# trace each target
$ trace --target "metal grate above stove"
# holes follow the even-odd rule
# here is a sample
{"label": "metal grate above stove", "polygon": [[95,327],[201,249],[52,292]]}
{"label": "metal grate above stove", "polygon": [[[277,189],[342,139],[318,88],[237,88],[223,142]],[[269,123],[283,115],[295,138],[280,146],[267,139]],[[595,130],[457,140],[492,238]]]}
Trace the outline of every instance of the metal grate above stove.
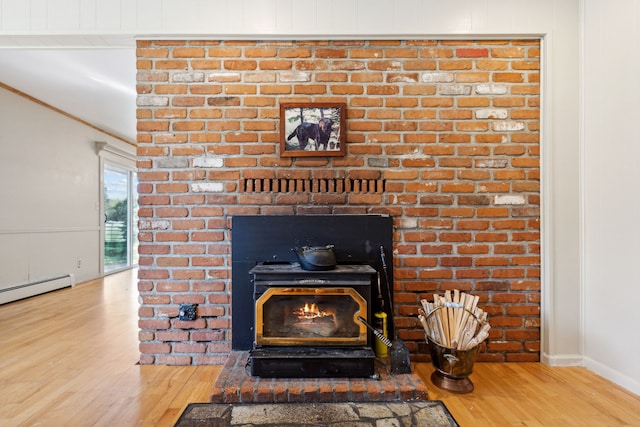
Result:
{"label": "metal grate above stove", "polygon": [[247,193],[289,193],[293,192],[314,193],[381,193],[385,192],[386,182],[384,179],[361,179],[339,178],[315,179],[298,179],[276,178],[270,179],[264,178],[244,178],[240,180],[240,192]]}

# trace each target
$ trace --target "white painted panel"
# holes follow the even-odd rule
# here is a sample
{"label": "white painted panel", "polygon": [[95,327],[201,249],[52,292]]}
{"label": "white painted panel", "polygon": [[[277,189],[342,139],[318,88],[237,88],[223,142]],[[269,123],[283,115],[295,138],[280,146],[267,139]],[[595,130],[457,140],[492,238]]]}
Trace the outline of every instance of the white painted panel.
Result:
{"label": "white painted panel", "polygon": [[95,277],[95,273],[98,269],[97,261],[99,261],[99,245],[95,244],[99,241],[99,228],[92,230],[64,230],[48,233],[29,233],[30,245],[29,283],[57,276],[73,273],[80,282]]}
{"label": "white painted panel", "polygon": [[358,0],[358,20],[357,31],[367,34],[375,34],[380,32],[380,30],[386,28],[391,29],[394,22],[394,3],[383,0]]}
{"label": "white painted panel", "polygon": [[[552,355],[569,355],[580,354],[584,332],[581,325],[580,296],[582,291],[580,280],[580,250],[579,243],[580,229],[578,220],[580,216],[579,137],[579,129],[575,124],[579,123],[579,82],[578,78],[580,58],[577,18],[579,10],[576,3],[572,3],[567,7],[548,11],[547,29],[551,32],[544,43],[545,61],[551,68],[543,70],[543,98],[547,107],[544,111],[543,124],[549,131],[549,138],[543,146],[544,193],[543,198],[543,232],[550,233],[542,253],[553,256],[544,262],[550,277],[545,282],[544,323],[552,327],[546,340],[548,344],[545,351]],[[556,120],[565,120],[573,125],[564,126]]]}
{"label": "white painted panel", "polygon": [[96,28],[98,16],[96,0],[80,0],[79,7],[79,25],[81,31],[89,32],[93,32]]}
{"label": "white painted panel", "polygon": [[398,0],[395,4],[393,15],[394,22],[393,26],[397,31],[401,31],[407,34],[425,34],[429,29],[425,27],[421,18],[423,15],[423,2],[420,0]]}
{"label": "white painted panel", "polygon": [[[20,230],[96,226],[98,220],[95,206],[98,201],[98,160],[92,141],[88,139],[85,127],[70,119],[61,120],[61,116],[43,107],[38,106],[25,99],[0,90],[0,122],[2,130],[0,154],[4,162],[0,172],[0,182],[7,183],[1,191],[3,204],[20,208],[20,215],[15,215],[15,211],[0,211],[0,222],[3,228]],[[14,177],[20,177],[19,185]]]}
{"label": "white painted panel", "polygon": [[291,29],[294,34],[313,34],[319,32],[323,32],[319,25],[317,15],[316,16],[317,7],[316,0],[297,0],[293,2],[292,17],[292,25]]}
{"label": "white painted panel", "polygon": [[488,28],[491,28],[498,32],[507,34],[513,32],[514,25],[514,21],[520,21],[516,18],[521,17],[521,14],[516,11],[517,15],[515,17],[512,5],[517,2],[509,0],[496,0],[487,2],[488,14],[490,24]]}
{"label": "white painted panel", "polygon": [[[284,34],[291,33],[292,23],[292,4],[294,0],[276,0],[276,14],[275,19],[276,23],[275,32],[279,34]],[[343,0],[346,1],[353,1],[351,0]]]}
{"label": "white painted panel", "polygon": [[129,0],[120,0],[120,9],[121,13],[120,24],[119,29],[125,34],[137,34],[137,29],[136,25],[138,17],[137,3]]}
{"label": "white painted panel", "polygon": [[154,34],[160,34],[162,30],[162,24],[163,12],[162,3],[157,0],[137,0],[137,13],[136,34],[143,34],[147,33]]}
{"label": "white painted panel", "polygon": [[69,273],[71,267],[75,267],[71,265],[71,260],[67,252],[70,247],[68,246],[73,237],[74,232],[68,233],[61,232],[43,233],[33,233],[29,234],[30,257],[29,282],[34,282],[44,280],[53,277],[61,276]]}
{"label": "white painted panel", "polygon": [[[559,26],[554,26],[554,8],[563,8],[575,10],[577,2],[566,1],[562,2],[550,0],[542,0],[533,2],[528,0],[487,0],[486,4],[489,23],[487,27],[488,32],[496,32],[504,34],[532,34],[539,33],[541,28],[558,30],[562,27],[567,28],[573,28],[573,26],[569,26],[564,23]],[[562,17],[567,16],[561,12],[556,15]],[[476,8],[475,12],[480,12]],[[578,17],[574,15],[574,20]]]}
{"label": "white painted panel", "polygon": [[[544,2],[552,2],[547,9],[553,18],[548,21],[550,25],[548,28],[553,30],[553,36],[558,39],[558,42],[565,43],[570,39],[574,39],[576,35],[576,29],[580,24],[579,15],[579,11],[575,4],[571,2],[555,2],[552,0],[544,0]],[[575,53],[577,59],[581,59],[579,50],[570,53]],[[547,31],[547,28],[542,27],[542,30]],[[532,22],[529,26],[533,26]]]}
{"label": "white painted panel", "polygon": [[244,0],[244,20],[243,27],[246,32],[255,34],[266,33],[274,33],[276,30],[276,4],[275,0]]}
{"label": "white painted panel", "polygon": [[29,282],[29,253],[28,236],[22,234],[8,233],[4,233],[0,229],[0,267],[0,289],[5,289],[20,284]]}
{"label": "white painted panel", "polygon": [[456,2],[456,8],[450,7],[451,3],[430,0],[426,1],[422,11],[425,25],[429,34],[464,34],[470,32],[472,19],[471,15],[473,2],[468,0],[463,0]]}
{"label": "white painted panel", "polygon": [[323,29],[323,31],[328,31],[333,34],[333,24],[334,8],[334,4],[329,1],[317,1],[317,14],[318,18],[317,20],[319,28]]}
{"label": "white painted panel", "polygon": [[213,2],[209,0],[200,0],[198,4],[198,27],[202,29],[202,34],[221,33],[227,32],[230,18],[228,11],[228,4],[229,0],[224,0]]}
{"label": "white painted panel", "polygon": [[622,0],[618,2],[585,2],[585,132],[585,250],[585,298],[584,305],[585,353],[591,369],[637,392],[640,388],[640,369],[633,355],[640,351],[640,336],[635,329],[640,322],[640,313],[635,303],[640,297],[640,275],[637,268],[640,257],[640,228],[638,221],[640,206],[640,173],[637,166],[637,159],[640,155],[640,132],[637,127],[640,108],[637,103],[640,87],[635,70],[640,66],[640,61],[636,55],[629,55],[631,45],[620,42],[626,40],[640,40],[640,6],[636,0]]}
{"label": "white painted panel", "polygon": [[108,31],[116,31],[120,29],[121,25],[121,19],[125,16],[122,12],[121,7],[121,2],[112,0],[93,0],[96,4],[95,8],[96,12],[95,22],[96,20],[95,28],[97,32]]}
{"label": "white painted panel", "polygon": [[162,22],[162,30],[169,32],[192,32],[195,23],[197,23],[198,0],[162,0],[163,9]]}
{"label": "white painted panel", "polygon": [[236,34],[240,33],[244,34],[244,23],[243,18],[244,12],[244,4],[242,1],[234,0],[227,0],[227,11],[228,15],[225,24],[224,30],[226,34]]}
{"label": "white painted panel", "polygon": [[333,33],[338,35],[345,34],[353,34],[357,25],[358,17],[358,0],[333,0],[331,3],[332,9]]}
{"label": "white painted panel", "polygon": [[191,35],[233,35],[258,36],[301,35],[318,36],[335,34],[368,36],[407,35],[441,35],[539,33],[541,28],[551,28],[554,21],[553,9],[573,6],[578,0],[559,2],[551,0],[459,0],[453,3],[433,0],[216,0],[35,0],[30,3],[22,0],[3,0],[0,10],[0,33],[79,34],[96,33],[149,35],[174,33],[178,36]]}
{"label": "white painted panel", "polygon": [[1,20],[2,30],[4,32],[9,32],[16,31],[21,32],[28,31],[30,24],[30,15],[29,2],[22,0],[2,0],[1,6],[2,6]]}
{"label": "white painted panel", "polygon": [[40,32],[46,31],[48,23],[47,18],[47,0],[31,0],[31,5],[30,12],[31,10],[30,23],[30,30]]}
{"label": "white painted panel", "polygon": [[[561,2],[550,0],[541,0],[536,2],[532,2],[527,0],[521,0],[521,6],[517,10],[522,19],[514,19],[513,26],[513,33],[536,33],[539,27],[539,23],[549,19],[549,11],[556,9],[568,9],[574,18],[574,22],[577,23],[577,17],[575,17],[575,12],[576,8],[574,2]],[[555,29],[564,28],[569,29],[574,26],[563,23],[558,23],[552,27]],[[566,17],[568,15],[561,11],[552,13],[555,16]],[[554,22],[552,20],[550,24]]]}
{"label": "white painted panel", "polygon": [[474,33],[481,34],[485,34],[490,32],[489,19],[489,10],[488,3],[492,3],[492,0],[480,0],[474,1],[471,5],[471,27],[470,31]]}
{"label": "white painted panel", "polygon": [[56,0],[54,1],[50,1],[47,9],[48,17],[48,30],[54,33],[61,33],[70,31],[76,34],[80,29],[80,0]]}

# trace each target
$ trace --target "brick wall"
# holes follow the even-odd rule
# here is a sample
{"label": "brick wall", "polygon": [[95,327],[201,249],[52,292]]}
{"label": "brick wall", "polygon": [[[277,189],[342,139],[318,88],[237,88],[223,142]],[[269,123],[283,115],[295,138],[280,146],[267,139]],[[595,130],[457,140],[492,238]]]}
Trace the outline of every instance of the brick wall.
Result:
{"label": "brick wall", "polygon": [[[142,303],[139,312],[141,364],[222,364],[230,350],[231,306],[230,218],[237,214],[349,214],[384,213],[394,216],[395,305],[399,335],[413,352],[413,360],[428,360],[423,335],[415,316],[420,298],[447,289],[458,289],[479,295],[493,327],[482,361],[539,361],[540,327],[539,42],[529,40],[497,41],[307,41],[295,42],[139,41],[137,52],[140,232],[139,289]],[[279,157],[279,104],[286,101],[337,101],[347,103],[346,157]],[[295,186],[298,182],[321,183],[333,179],[357,183],[346,189]],[[197,321],[180,321],[177,315],[181,303],[198,303]],[[384,188],[366,186],[369,181],[384,182]]]}

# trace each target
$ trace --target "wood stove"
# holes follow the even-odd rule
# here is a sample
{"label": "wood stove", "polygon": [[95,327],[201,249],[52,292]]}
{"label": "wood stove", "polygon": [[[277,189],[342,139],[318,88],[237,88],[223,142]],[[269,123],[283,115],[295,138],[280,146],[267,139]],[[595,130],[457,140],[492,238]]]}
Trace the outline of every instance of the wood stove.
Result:
{"label": "wood stove", "polygon": [[282,264],[259,264],[248,272],[253,276],[255,309],[255,345],[250,357],[252,374],[259,376],[274,376],[334,377],[355,376],[368,377],[374,373],[374,356],[366,326],[357,319],[359,315],[365,319],[370,319],[371,287],[377,270],[368,265],[338,265],[334,270],[322,271],[310,271],[302,269],[299,263]]}
{"label": "wood stove", "polygon": [[[380,267],[380,247],[387,248],[386,255],[391,260],[392,234],[392,218],[379,215],[346,215],[342,216],[242,216],[233,218],[232,229],[233,290],[232,295],[232,345],[235,350],[249,350],[251,375],[266,377],[370,377],[374,372],[373,336],[359,320],[358,316],[370,321],[376,308],[372,294]],[[293,248],[305,246],[318,246],[333,244],[337,262],[336,269],[319,271],[304,270],[298,263]]]}

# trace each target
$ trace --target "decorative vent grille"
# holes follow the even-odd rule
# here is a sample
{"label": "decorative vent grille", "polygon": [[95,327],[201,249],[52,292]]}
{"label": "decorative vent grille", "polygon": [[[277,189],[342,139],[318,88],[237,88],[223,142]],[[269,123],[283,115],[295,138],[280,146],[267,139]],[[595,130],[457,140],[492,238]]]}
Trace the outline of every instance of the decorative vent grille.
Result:
{"label": "decorative vent grille", "polygon": [[385,190],[385,180],[381,179],[358,179],[340,178],[318,179],[267,179],[240,179],[240,191],[246,193],[291,193],[295,192],[310,193],[383,193]]}

